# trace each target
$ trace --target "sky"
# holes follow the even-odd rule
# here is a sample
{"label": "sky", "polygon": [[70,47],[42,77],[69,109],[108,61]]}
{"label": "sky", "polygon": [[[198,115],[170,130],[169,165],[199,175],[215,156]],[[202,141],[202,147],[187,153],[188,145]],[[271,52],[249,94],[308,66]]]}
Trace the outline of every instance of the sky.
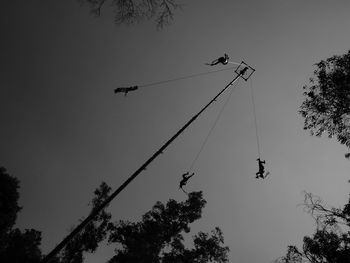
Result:
{"label": "sky", "polygon": [[[308,83],[314,69],[314,64],[333,55],[340,55],[348,52],[350,41],[349,1],[302,0],[188,1],[175,15],[173,24],[158,31],[153,22],[148,21],[132,26],[116,26],[113,22],[113,14],[107,5],[98,19],[90,15],[88,8],[73,0],[24,1],[14,0],[2,4],[0,22],[2,35],[0,59],[0,164],[20,180],[20,204],[23,208],[18,216],[17,225],[21,228],[34,228],[42,232],[42,249],[46,254],[67,235],[69,229],[90,212],[88,205],[94,190],[104,180],[115,190],[165,142],[227,84],[236,76],[232,70],[141,88],[125,97],[112,91],[117,87],[139,85],[225,68],[233,65],[209,67],[204,64],[226,53],[234,63],[244,61],[256,69],[250,82],[239,81],[192,170],[195,174],[186,187],[187,191],[202,191],[207,202],[202,218],[193,224],[191,234],[220,227],[224,234],[225,242],[230,248],[230,263],[267,263],[283,255],[289,245],[301,245],[304,236],[312,234],[315,228],[314,220],[301,208],[304,190],[320,196],[328,205],[340,207],[347,202],[349,190],[348,178],[349,162],[343,156],[348,150],[334,139],[312,137],[303,128],[303,121],[297,110],[303,101],[302,86]],[[188,170],[229,95],[226,93],[206,111],[158,158],[125,189],[108,207],[115,220],[124,219],[136,221],[158,201],[165,202],[171,198],[182,202],[187,196],[177,188],[182,173]],[[266,168],[271,174],[264,180],[255,180],[258,152],[250,90],[251,84],[254,92],[261,158],[266,160]],[[113,254],[113,247],[102,246],[94,255],[87,256],[86,262],[103,262]]]}

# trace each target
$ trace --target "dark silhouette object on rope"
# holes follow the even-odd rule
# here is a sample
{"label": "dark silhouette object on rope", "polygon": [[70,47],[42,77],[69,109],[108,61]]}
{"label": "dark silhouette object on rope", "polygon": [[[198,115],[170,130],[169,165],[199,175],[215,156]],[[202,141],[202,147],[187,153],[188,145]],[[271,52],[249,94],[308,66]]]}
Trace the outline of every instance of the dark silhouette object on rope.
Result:
{"label": "dark silhouette object on rope", "polygon": [[227,54],[225,53],[223,57],[219,57],[219,58],[215,60],[210,63],[206,63],[206,65],[208,65],[212,66],[216,65],[220,63],[224,65],[228,64],[229,60],[229,58]]}
{"label": "dark silhouette object on rope", "polygon": [[182,180],[180,181],[179,188],[181,188],[183,192],[184,191],[187,195],[187,192],[183,189],[183,185],[184,186],[186,185],[188,180],[193,176],[194,176],[194,174],[193,172],[190,176],[189,173],[190,172],[187,172],[182,175]]}
{"label": "dark silhouette object on rope", "polygon": [[269,174],[264,175],[265,173],[265,169],[264,164],[266,163],[265,160],[263,161],[262,162],[260,158],[257,159],[258,162],[259,170],[256,174],[256,178],[263,178],[261,179],[267,178],[265,177]]}
{"label": "dark silhouette object on rope", "polygon": [[137,90],[138,88],[138,86],[132,86],[130,87],[124,87],[116,88],[114,91],[114,93],[120,93],[124,92],[124,96],[126,96],[128,92]]}

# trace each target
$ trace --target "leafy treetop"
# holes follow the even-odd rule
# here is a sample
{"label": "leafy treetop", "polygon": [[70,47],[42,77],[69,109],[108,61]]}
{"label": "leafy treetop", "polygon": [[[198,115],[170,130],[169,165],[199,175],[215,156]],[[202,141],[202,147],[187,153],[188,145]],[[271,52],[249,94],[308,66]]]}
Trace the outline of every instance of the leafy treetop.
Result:
{"label": "leafy treetop", "polygon": [[338,141],[350,148],[350,50],[348,53],[340,56],[334,56],[316,64],[316,69],[314,72],[314,77],[310,79],[310,85],[303,86],[305,99],[300,108],[300,113],[304,119],[304,129],[310,130],[311,134],[316,136],[320,136],[325,132],[327,132],[329,137],[336,136]]}

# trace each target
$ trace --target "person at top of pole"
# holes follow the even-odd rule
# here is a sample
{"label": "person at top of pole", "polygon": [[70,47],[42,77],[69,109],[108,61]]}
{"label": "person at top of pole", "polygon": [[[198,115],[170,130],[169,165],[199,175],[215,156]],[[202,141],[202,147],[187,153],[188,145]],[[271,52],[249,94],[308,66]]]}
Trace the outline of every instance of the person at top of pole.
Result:
{"label": "person at top of pole", "polygon": [[242,77],[246,72],[248,69],[248,67],[244,67],[239,73]]}
{"label": "person at top of pole", "polygon": [[208,65],[212,66],[216,65],[220,63],[224,65],[228,64],[229,60],[229,56],[225,53],[223,57],[218,57],[220,58],[216,59],[210,63],[206,63],[206,65]]}

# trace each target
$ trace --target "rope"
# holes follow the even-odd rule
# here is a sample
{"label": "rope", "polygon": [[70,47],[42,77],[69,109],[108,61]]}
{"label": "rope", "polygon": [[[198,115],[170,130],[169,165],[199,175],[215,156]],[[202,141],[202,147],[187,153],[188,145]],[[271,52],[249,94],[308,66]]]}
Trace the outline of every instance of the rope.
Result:
{"label": "rope", "polygon": [[258,156],[260,159],[261,154],[260,150],[260,146],[258,130],[257,120],[256,111],[254,96],[253,91],[253,84],[251,79],[250,80],[251,99],[253,108],[254,120],[255,129],[257,145],[258,152]]}
{"label": "rope", "polygon": [[232,61],[228,61],[229,64],[241,65],[241,63],[234,62]]}
{"label": "rope", "polygon": [[138,87],[146,87],[158,85],[162,84],[176,81],[186,79],[193,78],[199,76],[211,74],[223,71],[233,70],[232,69],[236,68],[236,66],[233,66],[231,67],[218,70],[204,72],[190,75],[176,78],[166,80],[155,82],[150,83],[142,85],[138,85]]}
{"label": "rope", "polygon": [[229,94],[219,112],[213,124],[203,142],[200,149],[194,159],[188,171],[191,171],[197,161],[205,146],[211,134],[216,126],[218,121],[220,118],[222,113],[231,97],[232,94],[239,82],[239,79],[231,90]]}

